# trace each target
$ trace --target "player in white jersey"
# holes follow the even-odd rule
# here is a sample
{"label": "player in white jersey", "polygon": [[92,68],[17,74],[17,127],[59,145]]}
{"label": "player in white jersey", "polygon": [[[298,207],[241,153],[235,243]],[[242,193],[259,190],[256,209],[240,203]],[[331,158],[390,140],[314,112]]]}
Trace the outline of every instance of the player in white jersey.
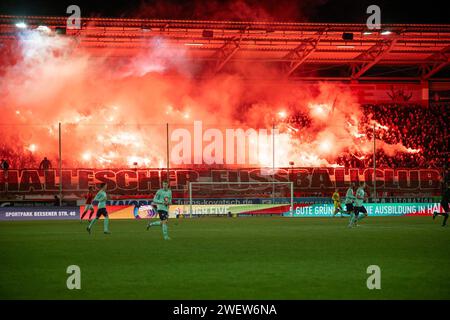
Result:
{"label": "player in white jersey", "polygon": [[349,226],[350,227],[356,226],[358,222],[364,218],[368,216],[366,208],[363,205],[366,195],[364,190],[365,186],[365,182],[362,182],[357,190],[355,195],[354,206],[354,216],[351,218]]}

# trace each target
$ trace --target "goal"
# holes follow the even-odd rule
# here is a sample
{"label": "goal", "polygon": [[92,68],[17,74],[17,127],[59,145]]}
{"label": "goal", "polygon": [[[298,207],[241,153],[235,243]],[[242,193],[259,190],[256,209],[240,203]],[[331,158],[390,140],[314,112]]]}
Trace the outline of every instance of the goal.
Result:
{"label": "goal", "polygon": [[201,216],[210,215],[217,216],[226,215],[230,216],[245,215],[292,215],[294,204],[293,182],[280,182],[189,182],[188,187],[189,200],[187,213],[191,216]]}

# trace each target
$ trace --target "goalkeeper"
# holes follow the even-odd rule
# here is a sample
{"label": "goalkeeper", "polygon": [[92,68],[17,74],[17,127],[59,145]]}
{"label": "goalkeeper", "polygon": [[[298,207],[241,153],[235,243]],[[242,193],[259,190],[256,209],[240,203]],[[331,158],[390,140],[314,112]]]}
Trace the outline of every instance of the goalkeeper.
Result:
{"label": "goalkeeper", "polygon": [[153,226],[161,226],[162,228],[163,236],[164,240],[170,240],[168,233],[168,226],[167,226],[169,206],[172,201],[172,191],[169,189],[167,181],[163,181],[163,188],[158,190],[154,196],[153,203],[157,205],[157,210],[160,220],[161,221],[149,222],[147,226],[147,230]]}
{"label": "goalkeeper", "polygon": [[334,207],[333,218],[337,213],[341,212],[341,216],[342,218],[342,213],[343,209],[342,209],[340,196],[338,190],[339,189],[336,189],[332,196],[332,199],[334,203]]}

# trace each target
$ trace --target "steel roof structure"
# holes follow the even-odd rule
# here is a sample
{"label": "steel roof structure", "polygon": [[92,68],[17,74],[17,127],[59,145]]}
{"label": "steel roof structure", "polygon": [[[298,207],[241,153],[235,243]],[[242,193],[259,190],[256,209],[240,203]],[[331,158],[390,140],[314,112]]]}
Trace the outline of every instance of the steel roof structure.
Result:
{"label": "steel roof structure", "polygon": [[13,16],[0,15],[0,41],[4,43],[16,39],[19,31],[15,24],[24,21],[29,29],[47,25],[53,32],[77,39],[79,46],[89,50],[93,55],[126,58],[140,51],[151,48],[152,40],[164,38],[167,43],[182,46],[187,50],[189,58],[201,66],[201,70],[215,73],[232,71],[239,63],[260,64],[278,68],[286,78],[306,80],[372,81],[407,81],[450,80],[450,25],[398,24],[383,25],[377,30],[368,30],[365,24],[291,23],[213,21],[159,20],[110,18],[82,18],[80,29],[71,29],[66,26],[68,17]]}

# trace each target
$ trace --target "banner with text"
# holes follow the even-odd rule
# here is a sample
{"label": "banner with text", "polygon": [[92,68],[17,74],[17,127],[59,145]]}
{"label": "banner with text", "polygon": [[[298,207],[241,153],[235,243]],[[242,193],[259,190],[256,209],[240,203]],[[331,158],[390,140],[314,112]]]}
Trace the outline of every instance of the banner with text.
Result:
{"label": "banner with text", "polygon": [[[424,215],[432,215],[434,211],[442,212],[441,204],[437,203],[377,203],[379,204],[371,203],[367,203],[363,205],[366,209],[369,216],[401,216]],[[303,217],[332,217],[334,210],[334,204],[313,204],[311,205],[303,205],[297,206],[293,212],[287,212],[283,213],[284,216]]]}
{"label": "banner with text", "polygon": [[54,207],[50,208],[36,207],[0,207],[0,221],[17,220],[76,220],[80,218],[79,211],[79,207],[66,207],[62,208]]}
{"label": "banner with text", "polygon": [[[373,179],[374,173],[372,168],[362,169],[336,168],[279,168],[272,174],[267,174],[262,168],[247,168],[243,169],[171,169],[167,178],[167,169],[63,169],[61,178],[57,169],[43,170],[10,170],[5,174],[0,174],[0,194],[54,194],[59,192],[59,184],[61,181],[64,194],[80,194],[86,192],[90,186],[107,183],[108,193],[125,195],[153,193],[162,186],[160,182],[169,178],[172,190],[186,196],[188,182],[256,182],[250,185],[216,185],[210,191],[209,198],[220,197],[228,191],[243,194],[247,191],[267,191],[271,186],[263,183],[258,187],[258,182],[293,182],[295,192],[311,192],[332,193],[335,188],[345,189],[351,182],[357,183],[364,180],[369,188],[373,188],[374,184]],[[415,193],[433,193],[440,192],[441,182],[441,175],[439,169],[376,169],[376,188],[378,192]]]}

